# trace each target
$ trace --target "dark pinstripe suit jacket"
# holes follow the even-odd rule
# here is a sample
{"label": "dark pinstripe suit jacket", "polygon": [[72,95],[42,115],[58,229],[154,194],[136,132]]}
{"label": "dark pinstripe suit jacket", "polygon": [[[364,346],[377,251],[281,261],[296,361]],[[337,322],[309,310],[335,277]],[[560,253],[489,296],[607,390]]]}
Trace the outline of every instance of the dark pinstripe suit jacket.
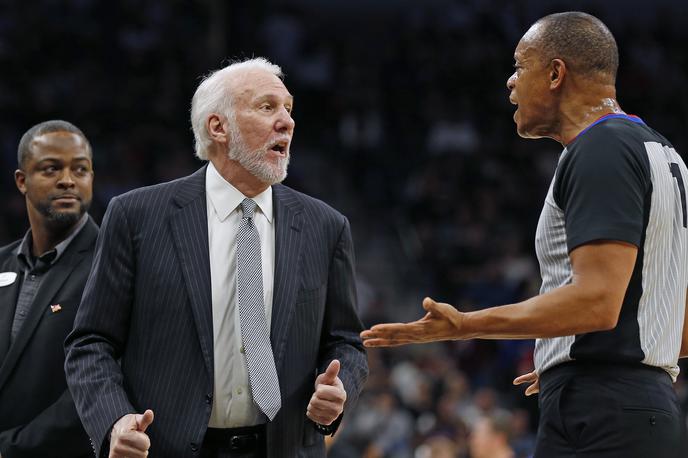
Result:
{"label": "dark pinstripe suit jacket", "polygon": [[[110,201],[97,244],[93,266],[75,322],[75,328],[66,341],[66,374],[79,414],[99,456],[107,447],[112,424],[123,415],[152,408],[156,416],[148,431],[152,443],[149,456],[169,458],[197,456],[211,413],[213,386],[213,351],[213,336],[205,184],[205,166],[192,175],[167,183],[135,190]],[[323,203],[279,184],[273,187],[276,228],[276,261],[271,336],[282,396],[282,409],[268,427],[268,447],[271,457],[324,457],[323,441],[304,415],[317,373],[336,357],[343,363],[340,375],[348,395],[346,412],[356,400],[367,375],[367,361],[358,334],[362,327],[356,313],[352,239],[347,219]]]}

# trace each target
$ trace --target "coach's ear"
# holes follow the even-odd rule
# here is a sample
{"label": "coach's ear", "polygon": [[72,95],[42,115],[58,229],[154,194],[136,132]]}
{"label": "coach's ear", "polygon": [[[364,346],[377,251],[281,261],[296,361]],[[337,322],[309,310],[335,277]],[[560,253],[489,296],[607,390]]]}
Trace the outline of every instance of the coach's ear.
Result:
{"label": "coach's ear", "polygon": [[563,60],[556,58],[551,60],[550,66],[550,70],[549,74],[550,78],[550,89],[555,90],[559,89],[562,85],[567,72],[566,64]]}
{"label": "coach's ear", "polygon": [[229,127],[228,120],[225,116],[215,113],[211,113],[206,120],[206,129],[211,140],[214,142],[220,143],[225,145],[229,143]]}

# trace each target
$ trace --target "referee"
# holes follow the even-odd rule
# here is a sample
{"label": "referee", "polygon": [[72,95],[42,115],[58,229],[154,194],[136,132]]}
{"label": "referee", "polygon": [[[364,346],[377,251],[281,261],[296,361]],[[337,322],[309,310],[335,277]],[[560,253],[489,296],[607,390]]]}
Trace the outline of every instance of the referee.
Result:
{"label": "referee", "polygon": [[422,305],[428,313],[420,320],[406,324],[382,324],[362,333],[366,347],[389,346],[452,339],[485,338],[536,338],[535,371],[528,379],[539,384],[540,425],[534,455],[538,458],[574,457],[677,458],[686,454],[679,449],[682,431],[677,400],[672,385],[678,374],[677,358],[688,353],[688,327],[685,322],[688,282],[688,231],[686,195],[688,169],[671,144],[641,119],[623,112],[616,100],[615,83],[619,54],[612,34],[598,18],[577,11],[548,15],[535,23],[520,40],[515,52],[515,72],[507,81],[511,102],[518,106],[514,118],[519,136],[526,138],[549,137],[565,145],[539,219],[536,235],[536,249],[543,281],[540,295],[523,302],[467,313],[427,298]]}

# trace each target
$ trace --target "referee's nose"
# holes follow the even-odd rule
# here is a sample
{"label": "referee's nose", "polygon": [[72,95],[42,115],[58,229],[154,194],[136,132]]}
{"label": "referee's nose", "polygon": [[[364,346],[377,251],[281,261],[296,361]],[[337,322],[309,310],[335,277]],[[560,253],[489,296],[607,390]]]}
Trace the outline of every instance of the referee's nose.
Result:
{"label": "referee's nose", "polygon": [[513,90],[515,86],[516,76],[516,72],[514,72],[507,80],[506,84],[508,89],[508,90],[513,91]]}

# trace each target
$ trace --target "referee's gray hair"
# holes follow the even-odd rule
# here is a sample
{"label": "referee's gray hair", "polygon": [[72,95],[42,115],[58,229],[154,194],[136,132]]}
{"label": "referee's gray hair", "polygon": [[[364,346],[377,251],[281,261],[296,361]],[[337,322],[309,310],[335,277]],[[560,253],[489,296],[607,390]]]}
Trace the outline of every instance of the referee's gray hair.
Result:
{"label": "referee's gray hair", "polygon": [[27,160],[31,153],[31,143],[35,138],[45,134],[59,132],[68,132],[78,135],[84,139],[90,156],[92,157],[92,148],[88,139],[80,129],[71,123],[63,120],[48,120],[35,125],[28,129],[21,138],[18,146],[17,159],[19,169],[23,170]]}
{"label": "referee's gray hair", "polygon": [[244,60],[231,62],[228,66],[212,72],[203,79],[193,95],[191,106],[191,125],[195,142],[195,155],[202,160],[208,160],[207,150],[212,142],[206,128],[206,122],[209,115],[215,113],[225,115],[232,123],[234,118],[231,91],[227,83],[230,77],[239,70],[260,69],[268,71],[283,80],[283,72],[279,66],[262,57],[256,57]]}

